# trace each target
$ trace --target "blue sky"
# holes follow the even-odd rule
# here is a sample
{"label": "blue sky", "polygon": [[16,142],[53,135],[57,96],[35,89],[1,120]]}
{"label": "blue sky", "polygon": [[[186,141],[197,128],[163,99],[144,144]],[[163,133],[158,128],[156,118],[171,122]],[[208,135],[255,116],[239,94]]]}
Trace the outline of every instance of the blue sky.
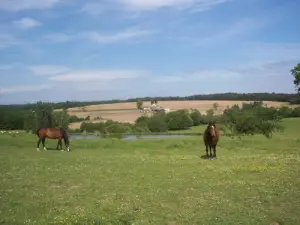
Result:
{"label": "blue sky", "polygon": [[291,0],[135,0],[0,0],[0,104],[13,103],[23,103],[41,100],[46,101],[122,99],[145,96],[181,96],[204,93],[237,92],[282,92],[291,93],[295,91],[290,70],[300,60],[299,1]]}

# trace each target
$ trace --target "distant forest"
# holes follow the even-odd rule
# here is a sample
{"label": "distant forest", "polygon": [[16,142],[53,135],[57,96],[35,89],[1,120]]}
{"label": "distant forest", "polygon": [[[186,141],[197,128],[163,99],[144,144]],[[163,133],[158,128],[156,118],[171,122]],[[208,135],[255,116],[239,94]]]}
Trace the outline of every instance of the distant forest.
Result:
{"label": "distant forest", "polygon": [[[275,93],[233,93],[229,93],[207,94],[201,94],[182,97],[178,96],[160,97],[153,97],[133,98],[122,100],[116,99],[112,100],[94,101],[69,101],[63,102],[51,103],[52,109],[57,109],[75,107],[81,107],[93,104],[107,104],[116,103],[131,102],[135,102],[139,100],[146,101],[156,100],[157,101],[168,101],[191,100],[216,100],[214,101],[223,100],[228,100],[251,101],[276,101],[287,102],[291,104],[300,104],[300,99],[299,94]],[[36,104],[14,104],[12,105],[0,105],[1,108],[9,108],[30,109],[35,108]]]}

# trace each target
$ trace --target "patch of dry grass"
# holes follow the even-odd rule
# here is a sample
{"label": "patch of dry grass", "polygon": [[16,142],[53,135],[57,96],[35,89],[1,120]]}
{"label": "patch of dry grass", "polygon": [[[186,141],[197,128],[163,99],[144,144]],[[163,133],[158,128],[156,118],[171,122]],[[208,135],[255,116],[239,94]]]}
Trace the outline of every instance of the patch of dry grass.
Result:
{"label": "patch of dry grass", "polygon": [[[159,101],[158,104],[164,107],[172,109],[178,109],[195,108],[201,110],[206,110],[210,108],[211,108],[214,103],[218,103],[221,109],[222,108],[226,108],[227,106],[231,106],[235,104],[239,104],[240,105],[245,102],[250,102],[248,101],[229,101],[223,100],[225,101],[203,100],[189,100],[185,101]],[[129,109],[135,109],[136,107],[136,102],[130,102],[128,103],[124,103],[104,104],[92,105],[86,106],[84,107],[86,111],[109,110],[113,110],[111,111],[117,110],[124,109],[122,110]],[[285,102],[265,101],[264,100],[264,104],[267,104],[268,106],[279,107],[284,104],[285,106],[286,104]],[[72,108],[67,109],[69,112],[82,111],[82,107],[76,107]],[[150,102],[144,102],[144,106],[150,105]]]}

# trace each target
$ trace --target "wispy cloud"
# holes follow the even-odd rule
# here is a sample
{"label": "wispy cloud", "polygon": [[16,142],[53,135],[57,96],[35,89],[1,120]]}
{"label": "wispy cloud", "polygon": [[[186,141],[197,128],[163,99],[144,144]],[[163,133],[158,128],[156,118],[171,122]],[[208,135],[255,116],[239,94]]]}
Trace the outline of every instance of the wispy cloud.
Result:
{"label": "wispy cloud", "polygon": [[43,25],[42,24],[42,23],[34,19],[30,18],[23,18],[17,21],[14,21],[14,25],[15,24],[22,29],[29,29]]}
{"label": "wispy cloud", "polygon": [[153,34],[157,32],[155,30],[139,29],[135,27],[133,28],[129,28],[124,30],[116,31],[113,33],[101,33],[97,31],[83,31],[76,33],[51,33],[44,36],[43,37],[44,39],[49,41],[52,42],[63,43],[75,40],[80,40],[85,39],[92,42],[100,44],[107,44],[125,41],[137,39],[139,38],[148,36]]}
{"label": "wispy cloud", "polygon": [[195,42],[197,46],[205,46],[218,43],[219,44],[229,40],[243,39],[248,35],[264,27],[269,23],[265,20],[261,18],[262,19],[252,18],[245,18],[235,23],[223,28],[216,33],[200,38],[189,38]]}
{"label": "wispy cloud", "polygon": [[10,65],[0,65],[0,71],[3,70],[9,70],[13,68],[13,65],[9,64]]}
{"label": "wispy cloud", "polygon": [[209,79],[230,80],[242,77],[240,73],[238,71],[226,69],[199,69],[199,70],[191,72],[187,72],[180,75],[172,76],[161,76],[154,79],[153,78],[151,82],[158,83],[172,83],[198,81],[203,81]]}
{"label": "wispy cloud", "polygon": [[150,30],[131,29],[127,29],[127,30],[122,31],[111,34],[102,34],[98,32],[92,31],[94,32],[87,32],[81,35],[84,37],[98,43],[103,44],[111,43],[116,42],[132,39],[140,37],[149,35],[154,33],[154,31]]}
{"label": "wispy cloud", "polygon": [[94,15],[100,14],[108,11],[115,10],[123,10],[131,12],[138,12],[153,11],[164,8],[171,9],[182,10],[189,9],[192,11],[204,11],[209,9],[215,6],[233,0],[162,0],[117,0],[113,1],[106,1],[98,2],[94,1],[92,2],[88,2],[82,7],[81,11]]}
{"label": "wispy cloud", "polygon": [[201,0],[203,1],[199,1],[199,2],[194,8],[190,9],[195,12],[199,12],[203,11],[208,10],[213,7],[220,4],[231,1],[234,1],[232,0],[212,0],[214,1],[210,0]]}
{"label": "wispy cloud", "polygon": [[6,94],[13,93],[31,92],[39,91],[52,88],[52,86],[50,85],[40,85],[36,84],[38,85],[21,85],[8,87],[4,88],[0,88],[0,93]]}
{"label": "wispy cloud", "polygon": [[15,11],[27,10],[34,9],[44,9],[49,8],[58,3],[64,1],[62,0],[1,0],[0,3],[0,10]]}
{"label": "wispy cloud", "polygon": [[19,62],[13,62],[15,63],[4,64],[0,64],[0,71],[3,70],[11,70],[21,65],[20,64]]}
{"label": "wispy cloud", "polygon": [[144,72],[140,71],[124,70],[96,70],[92,71],[73,71],[69,73],[49,77],[49,80],[54,81],[59,81],[78,82],[82,82],[101,81],[109,81],[121,79],[130,79],[139,77],[144,75]]}
{"label": "wispy cloud", "polygon": [[157,0],[142,0],[144,1],[136,0],[119,0],[119,2],[125,6],[127,8],[131,10],[138,11],[144,11],[155,10],[161,8],[166,8],[187,9],[195,9],[195,8],[199,11],[203,11],[208,9],[216,5],[226,2],[231,1],[229,0],[163,0],[165,1]]}
{"label": "wispy cloud", "polygon": [[71,70],[67,67],[62,66],[44,65],[39,65],[35,66],[31,66],[27,69],[36,75],[48,76],[55,75],[63,73],[70,71]]}
{"label": "wispy cloud", "polygon": [[44,36],[45,39],[52,42],[62,42],[60,43],[71,41],[69,40],[73,40],[71,39],[77,36],[76,35],[72,35],[74,36],[64,33],[51,33],[53,34],[48,34]]}
{"label": "wispy cloud", "polygon": [[287,60],[285,61],[278,61],[272,62],[274,61],[268,62],[258,63],[251,65],[243,67],[245,68],[236,69],[236,71],[244,76],[261,77],[259,76],[270,77],[275,77],[282,76],[290,74],[290,70],[299,62],[296,60],[289,61]]}
{"label": "wispy cloud", "polygon": [[98,2],[94,1],[96,2],[86,2],[83,6],[79,12],[82,12],[87,13],[91,15],[98,15],[108,11],[113,8],[115,8],[112,3],[112,1],[111,0],[110,4],[107,2]]}
{"label": "wispy cloud", "polygon": [[14,45],[16,45],[20,43],[16,38],[9,34],[1,34],[0,32],[0,49],[3,48],[8,47]]}

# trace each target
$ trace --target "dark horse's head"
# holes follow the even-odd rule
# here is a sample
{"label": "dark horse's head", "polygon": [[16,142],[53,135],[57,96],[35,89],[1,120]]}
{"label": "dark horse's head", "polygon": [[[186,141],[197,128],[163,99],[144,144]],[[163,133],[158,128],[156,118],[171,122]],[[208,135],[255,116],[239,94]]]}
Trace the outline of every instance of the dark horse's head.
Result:
{"label": "dark horse's head", "polygon": [[214,122],[209,122],[208,126],[207,127],[206,132],[212,137],[216,137],[217,136],[216,131],[216,126]]}
{"label": "dark horse's head", "polygon": [[61,128],[60,128],[62,135],[63,138],[66,146],[67,147],[67,151],[70,151],[70,144],[69,140],[68,135],[65,129]]}

